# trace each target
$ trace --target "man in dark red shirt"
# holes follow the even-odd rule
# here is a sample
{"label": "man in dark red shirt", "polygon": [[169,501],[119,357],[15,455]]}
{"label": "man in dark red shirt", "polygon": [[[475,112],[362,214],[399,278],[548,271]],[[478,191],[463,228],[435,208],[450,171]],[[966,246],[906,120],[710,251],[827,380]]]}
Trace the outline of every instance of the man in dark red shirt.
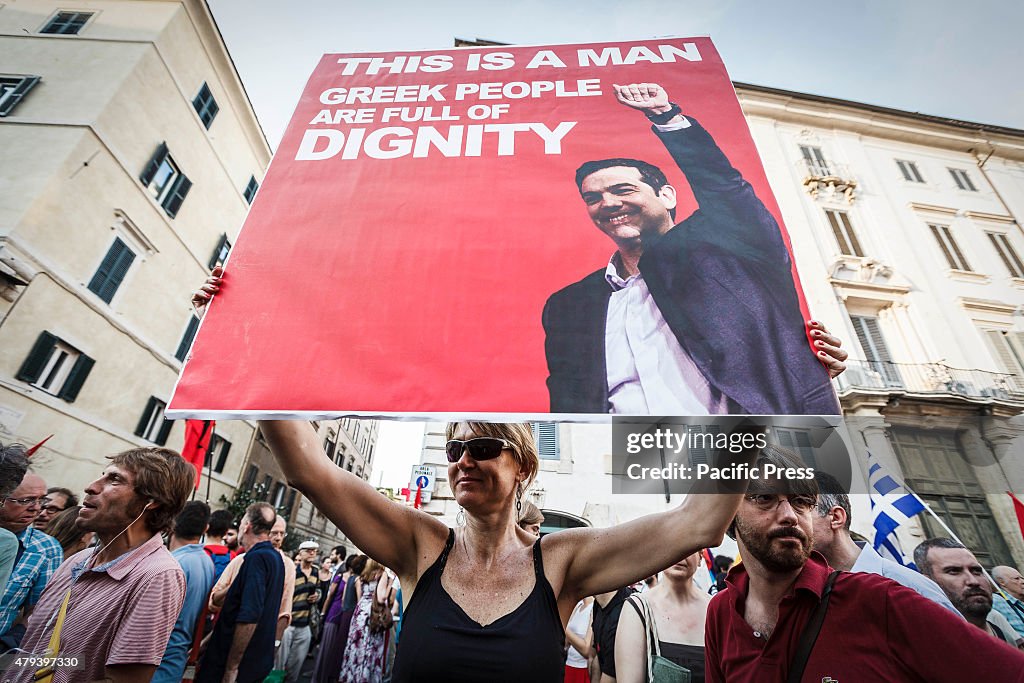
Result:
{"label": "man in dark red shirt", "polygon": [[[715,595],[709,606],[706,627],[706,679],[708,683],[786,681],[804,630],[816,608],[832,570],[821,555],[813,552],[813,517],[818,486],[811,480],[754,480],[729,532],[735,535],[743,562],[728,573],[726,589]],[[800,680],[805,683],[870,681],[938,683],[943,681],[988,680],[1024,682],[1024,654],[992,638],[910,589],[875,574],[842,572],[836,577],[825,618]],[[759,457],[756,466],[801,467],[801,463],[785,450],[769,446]]]}

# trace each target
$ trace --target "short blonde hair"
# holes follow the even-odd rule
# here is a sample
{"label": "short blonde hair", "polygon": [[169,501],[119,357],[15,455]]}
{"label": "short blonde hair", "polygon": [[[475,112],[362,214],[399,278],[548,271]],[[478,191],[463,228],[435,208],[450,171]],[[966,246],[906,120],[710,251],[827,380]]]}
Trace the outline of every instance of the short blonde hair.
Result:
{"label": "short blonde hair", "polygon": [[533,432],[529,423],[494,423],[469,421],[449,423],[446,430],[446,440],[453,440],[455,432],[460,424],[464,424],[477,436],[483,436],[503,439],[510,444],[514,459],[526,473],[523,483],[523,490],[529,487],[537,475],[539,468],[539,457]]}

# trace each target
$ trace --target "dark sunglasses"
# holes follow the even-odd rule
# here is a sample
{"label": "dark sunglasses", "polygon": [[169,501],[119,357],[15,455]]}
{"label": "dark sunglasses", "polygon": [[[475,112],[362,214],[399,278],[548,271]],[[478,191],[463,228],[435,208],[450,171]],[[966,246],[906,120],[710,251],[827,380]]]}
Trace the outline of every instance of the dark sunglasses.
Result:
{"label": "dark sunglasses", "polygon": [[448,462],[453,463],[458,462],[461,458],[464,450],[468,450],[471,457],[475,460],[486,460],[493,459],[499,456],[503,449],[511,448],[511,444],[503,439],[488,437],[478,437],[467,440],[460,440],[452,439],[447,442],[445,448]]}

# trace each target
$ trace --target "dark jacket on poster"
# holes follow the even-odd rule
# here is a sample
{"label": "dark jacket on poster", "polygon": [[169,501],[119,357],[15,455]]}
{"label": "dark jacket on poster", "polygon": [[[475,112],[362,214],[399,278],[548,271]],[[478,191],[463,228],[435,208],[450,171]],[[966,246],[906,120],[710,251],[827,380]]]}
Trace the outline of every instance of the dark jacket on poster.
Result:
{"label": "dark jacket on poster", "polygon": [[[705,130],[692,117],[688,128],[667,132],[655,131],[688,180],[700,208],[653,243],[646,245],[638,266],[659,310],[676,338],[712,386],[730,399],[731,412],[754,414],[839,414],[840,409],[826,370],[810,350],[791,272],[791,261],[777,222]],[[552,413],[596,413],[609,411],[605,348],[605,324],[611,291],[603,268],[550,296],[543,311]]]}

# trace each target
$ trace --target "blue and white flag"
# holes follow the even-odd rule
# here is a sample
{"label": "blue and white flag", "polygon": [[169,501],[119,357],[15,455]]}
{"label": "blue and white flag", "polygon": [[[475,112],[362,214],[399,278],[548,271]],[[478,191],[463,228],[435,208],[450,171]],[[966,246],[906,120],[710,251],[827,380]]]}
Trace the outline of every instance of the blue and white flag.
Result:
{"label": "blue and white flag", "polygon": [[925,510],[926,506],[918,497],[895,480],[877,463],[868,452],[870,497],[875,533],[873,547],[880,555],[909,568],[917,569],[913,561],[904,554],[895,532],[896,528],[907,522],[913,517]]}

